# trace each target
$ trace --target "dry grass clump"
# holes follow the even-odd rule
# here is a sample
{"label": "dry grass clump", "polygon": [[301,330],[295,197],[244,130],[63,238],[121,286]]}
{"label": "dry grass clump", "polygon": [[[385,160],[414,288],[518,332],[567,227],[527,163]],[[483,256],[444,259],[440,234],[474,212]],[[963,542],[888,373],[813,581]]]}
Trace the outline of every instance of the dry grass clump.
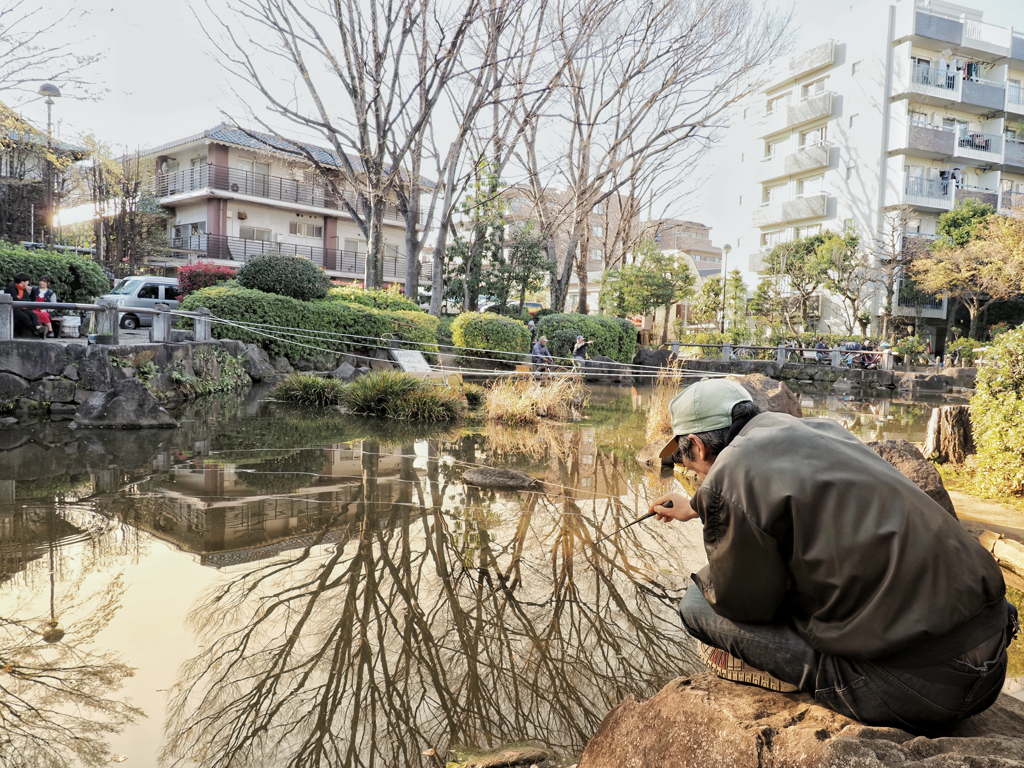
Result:
{"label": "dry grass clump", "polygon": [[494,384],[486,396],[486,410],[488,419],[510,425],[535,423],[542,418],[565,421],[582,412],[588,393],[578,377],[567,376],[543,383],[526,377],[508,377]]}
{"label": "dry grass clump", "polygon": [[557,445],[557,430],[564,429],[544,421],[526,426],[489,421],[485,425],[485,434],[488,446],[493,454],[525,456],[537,460],[542,459],[548,449]]}
{"label": "dry grass clump", "polygon": [[647,443],[668,439],[672,434],[669,406],[671,401],[682,389],[684,379],[682,366],[677,362],[669,366],[661,368],[655,380],[649,408],[645,435]]}
{"label": "dry grass clump", "polygon": [[274,395],[278,400],[314,407],[327,407],[336,406],[342,403],[346,388],[345,383],[332,379],[308,374],[294,373],[277,385],[274,391]]}

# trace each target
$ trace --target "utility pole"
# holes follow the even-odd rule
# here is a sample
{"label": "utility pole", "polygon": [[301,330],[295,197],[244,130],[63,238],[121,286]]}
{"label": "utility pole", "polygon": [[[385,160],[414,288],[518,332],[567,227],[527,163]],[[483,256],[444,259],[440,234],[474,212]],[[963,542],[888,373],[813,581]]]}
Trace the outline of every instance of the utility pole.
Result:
{"label": "utility pole", "polygon": [[52,246],[54,241],[53,233],[54,223],[54,170],[52,160],[52,107],[54,103],[53,98],[62,96],[59,89],[51,83],[44,83],[38,90],[39,95],[44,96],[47,109],[47,147],[45,173],[46,193],[46,225],[44,229],[44,241],[48,246]]}
{"label": "utility pole", "polygon": [[722,284],[722,312],[720,328],[720,332],[724,334],[727,305],[727,264],[728,256],[732,249],[730,244],[725,244],[722,249],[723,253]]}

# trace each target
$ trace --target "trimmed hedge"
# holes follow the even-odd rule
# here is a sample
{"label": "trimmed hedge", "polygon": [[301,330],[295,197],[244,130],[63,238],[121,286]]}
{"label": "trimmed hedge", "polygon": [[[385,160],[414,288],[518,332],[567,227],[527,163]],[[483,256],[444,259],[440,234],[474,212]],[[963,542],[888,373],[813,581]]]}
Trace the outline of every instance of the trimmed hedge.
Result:
{"label": "trimmed hedge", "polygon": [[357,286],[335,286],[328,291],[327,299],[333,301],[339,300],[347,302],[360,304],[387,311],[423,311],[416,303],[394,290],[365,289]]}
{"label": "trimmed hedge", "polygon": [[526,325],[521,321],[500,316],[492,313],[472,312],[464,312],[455,318],[451,325],[453,343],[458,349],[458,354],[468,353],[474,356],[468,362],[479,356],[495,360],[515,361],[522,355],[530,352],[531,342],[531,334]]}
{"label": "trimmed hedge", "polygon": [[577,336],[581,335],[595,343],[588,348],[589,357],[606,356],[617,362],[624,363],[631,363],[636,353],[637,328],[627,319],[602,316],[593,316],[577,314],[556,314],[546,316],[537,322],[535,333],[537,337],[546,336],[548,340],[548,347],[554,357],[570,357]]}
{"label": "trimmed hedge", "polygon": [[1024,327],[999,335],[986,352],[985,363],[979,368],[976,380],[976,394],[971,398],[970,409],[974,440],[977,448],[978,471],[977,478],[983,490],[998,496],[1024,494]]}
{"label": "trimmed hedge", "polygon": [[56,294],[59,302],[78,303],[92,303],[96,297],[110,292],[110,283],[97,263],[83,256],[57,252],[32,250],[0,241],[0,291],[12,282],[15,273],[23,272],[30,275],[33,287],[41,276],[45,275],[52,278],[53,282],[50,287]]}
{"label": "trimmed hedge", "polygon": [[[212,326],[214,337],[233,339],[262,346],[270,355],[282,355],[293,361],[305,358],[316,358],[324,350],[365,354],[371,346],[380,346],[381,342],[373,341],[389,335],[402,340],[420,342],[431,346],[414,346],[425,353],[436,353],[438,318],[419,311],[386,312],[362,305],[339,301],[321,301],[309,302],[241,287],[235,284],[226,284],[203,289],[184,298],[180,306],[183,310],[193,311],[200,307],[208,307],[214,316],[227,320],[280,326],[284,329],[266,329],[266,333],[281,337],[276,339],[256,332],[214,322]],[[370,337],[366,340],[341,338],[325,335],[333,333]],[[282,332],[298,332],[307,334],[309,338],[282,337]],[[310,349],[302,344],[319,348]]]}
{"label": "trimmed hedge", "polygon": [[310,261],[301,257],[269,253],[249,258],[237,274],[237,280],[242,287],[306,301],[324,298],[332,284],[325,272]]}
{"label": "trimmed hedge", "polygon": [[237,274],[233,268],[225,266],[219,266],[208,263],[198,263],[200,264],[182,266],[178,268],[179,296],[183,296],[202,289],[208,287],[234,279]]}

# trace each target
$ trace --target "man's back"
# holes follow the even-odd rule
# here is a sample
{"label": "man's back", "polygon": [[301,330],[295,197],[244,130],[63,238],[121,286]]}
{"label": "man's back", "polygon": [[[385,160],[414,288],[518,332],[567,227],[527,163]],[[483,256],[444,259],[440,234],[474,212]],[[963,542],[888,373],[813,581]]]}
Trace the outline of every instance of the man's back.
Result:
{"label": "man's back", "polygon": [[769,622],[781,611],[791,615],[801,635],[819,651],[855,658],[880,658],[914,647],[925,653],[943,637],[975,621],[981,639],[964,635],[962,652],[998,630],[997,607],[1005,621],[1003,577],[990,555],[944,510],[915,485],[833,420],[798,418],[772,413],[756,416],[718,458],[693,502],[704,521],[710,574],[702,577],[714,584],[710,600],[720,614],[736,621]]}

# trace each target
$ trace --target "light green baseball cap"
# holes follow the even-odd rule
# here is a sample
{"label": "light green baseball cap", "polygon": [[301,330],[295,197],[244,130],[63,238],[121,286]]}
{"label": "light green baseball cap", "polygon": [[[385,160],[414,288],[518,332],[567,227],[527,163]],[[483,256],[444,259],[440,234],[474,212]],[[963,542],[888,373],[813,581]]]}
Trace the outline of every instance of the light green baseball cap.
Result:
{"label": "light green baseball cap", "polygon": [[753,400],[750,394],[737,382],[723,378],[701,380],[686,388],[671,401],[669,407],[673,437],[661,451],[660,457],[664,458],[673,454],[678,448],[678,437],[701,433],[730,427],[732,423],[732,409],[736,404]]}

